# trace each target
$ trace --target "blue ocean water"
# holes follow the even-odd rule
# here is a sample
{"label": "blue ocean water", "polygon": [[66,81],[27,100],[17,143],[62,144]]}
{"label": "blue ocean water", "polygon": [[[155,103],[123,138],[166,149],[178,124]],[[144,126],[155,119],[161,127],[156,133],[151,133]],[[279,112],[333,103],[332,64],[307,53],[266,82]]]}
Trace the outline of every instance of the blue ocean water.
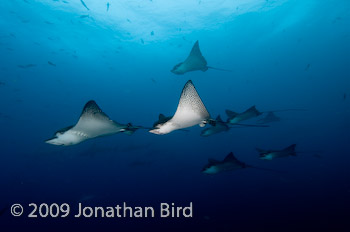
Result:
{"label": "blue ocean water", "polygon": [[[3,0],[0,4],[0,125],[1,162],[0,221],[1,231],[60,231],[70,229],[89,231],[131,231],[136,230],[157,231],[349,231],[350,187],[350,2],[346,0],[223,0],[219,1],[199,0],[136,0],[132,1],[118,0]],[[226,121],[226,108],[239,113],[254,105],[262,112],[289,109],[303,109],[299,111],[275,112],[282,121],[271,123],[267,128],[253,127],[232,128],[228,131],[208,137],[199,136],[203,128],[197,126],[165,135],[156,135],[141,129],[130,136],[123,133],[89,140],[73,146],[55,146],[45,143],[57,130],[76,123],[86,102],[93,99],[109,117],[118,122],[151,127],[161,113],[171,117],[176,110],[182,88],[191,79],[213,119],[219,114]],[[153,218],[102,218],[48,217],[28,218],[31,203],[62,204],[67,202],[76,214],[78,202],[88,206],[113,206],[125,202],[131,206],[153,206],[158,214]],[[241,162],[280,172],[266,171],[251,168],[211,175],[200,173],[210,157],[222,161],[231,150]],[[197,39],[208,66],[232,70],[228,72],[210,69],[177,75],[170,72],[174,65],[185,60]],[[164,202],[184,207],[193,204],[193,218],[159,218],[159,205]],[[281,149],[295,143],[298,155],[268,161],[260,160],[256,148]],[[24,207],[24,214],[18,218],[11,215],[11,206],[18,203]],[[256,118],[246,122],[256,124]]]}

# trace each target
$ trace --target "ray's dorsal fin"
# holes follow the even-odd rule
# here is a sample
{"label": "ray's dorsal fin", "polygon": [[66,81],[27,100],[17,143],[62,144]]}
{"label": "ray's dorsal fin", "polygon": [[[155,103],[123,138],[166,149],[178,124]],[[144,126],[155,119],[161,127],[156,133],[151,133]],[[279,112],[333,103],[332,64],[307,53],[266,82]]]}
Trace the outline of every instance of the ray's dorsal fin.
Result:
{"label": "ray's dorsal fin", "polygon": [[225,111],[226,115],[230,118],[233,118],[237,116],[239,114],[230,110],[226,109]]}
{"label": "ray's dorsal fin", "polygon": [[296,144],[293,144],[289,146],[282,150],[287,151],[295,151]]}

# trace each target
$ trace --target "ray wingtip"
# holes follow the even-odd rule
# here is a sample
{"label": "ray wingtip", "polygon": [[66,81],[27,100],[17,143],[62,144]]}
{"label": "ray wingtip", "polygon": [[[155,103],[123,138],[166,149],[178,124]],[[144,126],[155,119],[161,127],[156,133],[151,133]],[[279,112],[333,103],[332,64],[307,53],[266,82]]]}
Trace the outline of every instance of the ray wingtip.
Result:
{"label": "ray wingtip", "polygon": [[192,80],[188,80],[185,85],[186,86],[190,85],[194,85]]}

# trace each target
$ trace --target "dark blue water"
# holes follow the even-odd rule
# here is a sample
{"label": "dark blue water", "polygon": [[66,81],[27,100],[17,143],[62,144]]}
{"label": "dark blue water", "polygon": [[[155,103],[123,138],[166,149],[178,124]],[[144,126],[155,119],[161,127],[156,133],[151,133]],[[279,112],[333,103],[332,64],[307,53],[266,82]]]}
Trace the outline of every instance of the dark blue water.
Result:
{"label": "dark blue water", "polygon": [[[243,1],[162,1],[158,0],[142,1],[83,1],[89,10],[78,0],[3,0],[0,4],[0,154],[0,231],[61,231],[69,229],[83,231],[135,231],[349,231],[350,184],[350,2],[346,0],[268,1],[257,0]],[[225,109],[242,112],[254,104],[262,112],[287,109],[304,109],[277,113],[282,121],[269,124],[267,128],[244,127],[208,137],[200,137],[201,127],[195,126],[186,131],[175,131],[166,135],[156,135],[140,129],[130,136],[121,133],[111,136],[93,139],[74,146],[55,146],[44,143],[56,130],[76,123],[85,103],[92,99],[115,121],[151,127],[161,113],[170,116],[174,114],[183,85],[191,79],[213,119],[219,114],[226,120]],[[73,218],[79,202],[87,206],[114,206],[125,202],[131,206],[151,206],[155,208],[155,218]],[[209,176],[200,173],[210,157],[221,161],[231,150],[239,160],[248,164],[281,171],[275,172],[247,169]],[[229,72],[213,70],[192,72],[179,76],[170,72],[173,66],[186,58],[196,39],[209,66],[233,70]],[[31,210],[30,203],[69,204],[73,212],[67,218],[27,218]],[[193,203],[193,218],[159,218],[159,205],[163,202],[183,207]],[[281,149],[293,143],[297,144],[297,156],[265,161],[259,159],[256,147],[268,149]],[[10,207],[16,203],[21,203],[25,211],[21,217],[11,216]],[[255,125],[256,118],[246,122]]]}

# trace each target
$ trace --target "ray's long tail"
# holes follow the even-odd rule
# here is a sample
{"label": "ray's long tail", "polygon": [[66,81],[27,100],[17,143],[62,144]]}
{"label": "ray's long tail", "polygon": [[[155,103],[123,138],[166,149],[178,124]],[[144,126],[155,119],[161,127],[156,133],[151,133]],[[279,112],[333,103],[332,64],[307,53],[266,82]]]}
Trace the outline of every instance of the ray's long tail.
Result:
{"label": "ray's long tail", "polygon": [[306,109],[283,109],[281,110],[274,110],[264,111],[264,113],[273,112],[280,112],[295,111],[309,111]]}
{"label": "ray's long tail", "polygon": [[319,151],[315,150],[313,151],[300,151],[294,153],[298,154],[302,154],[311,155],[312,157],[319,158],[319,159],[323,158],[323,155],[320,155],[324,152],[320,150]]}
{"label": "ray's long tail", "polygon": [[211,66],[207,66],[208,69],[218,70],[219,71],[232,72],[232,70],[218,68],[212,67]]}

